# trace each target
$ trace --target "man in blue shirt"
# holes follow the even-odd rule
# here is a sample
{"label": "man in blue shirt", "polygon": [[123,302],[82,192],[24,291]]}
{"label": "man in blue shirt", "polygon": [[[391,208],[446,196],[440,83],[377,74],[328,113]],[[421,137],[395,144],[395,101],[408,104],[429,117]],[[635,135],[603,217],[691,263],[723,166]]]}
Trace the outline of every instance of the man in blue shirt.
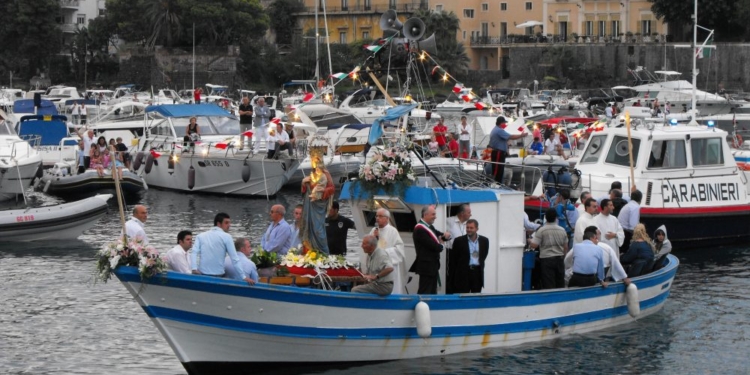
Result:
{"label": "man in blue shirt", "polygon": [[218,213],[214,219],[214,227],[209,231],[199,234],[195,240],[191,259],[192,273],[194,274],[218,277],[224,277],[224,265],[225,257],[228,255],[240,279],[244,280],[253,286],[254,281],[243,271],[231,236],[227,233],[231,225],[231,221],[229,215],[225,213]]}
{"label": "man in blue shirt", "polygon": [[522,138],[527,135],[525,131],[520,134],[511,135],[503,129],[505,128],[507,122],[504,116],[498,116],[496,120],[496,127],[491,131],[489,145],[491,149],[492,173],[494,180],[502,185],[505,166],[504,164],[508,153],[508,141]]}
{"label": "man in blue shirt", "polygon": [[[252,252],[250,242],[247,238],[240,238],[234,241],[235,248],[236,248],[242,270],[246,273],[249,278],[253,280],[252,285],[258,281],[257,267],[249,258]],[[224,262],[225,276],[230,279],[242,280],[241,276],[236,271],[231,260],[228,256]]]}
{"label": "man in blue shirt", "polygon": [[608,284],[604,279],[604,270],[602,249],[591,241],[597,239],[597,227],[593,226],[589,226],[584,231],[583,237],[584,241],[573,246],[572,253],[572,268],[573,274],[568,285],[570,287],[585,287],[592,286],[599,282],[602,286],[606,288]]}
{"label": "man in blue shirt", "polygon": [[279,256],[284,256],[292,245],[293,239],[291,226],[284,220],[285,210],[284,205],[273,205],[270,211],[270,215],[271,223],[262,237],[261,244],[263,250],[270,252],[276,252]]}

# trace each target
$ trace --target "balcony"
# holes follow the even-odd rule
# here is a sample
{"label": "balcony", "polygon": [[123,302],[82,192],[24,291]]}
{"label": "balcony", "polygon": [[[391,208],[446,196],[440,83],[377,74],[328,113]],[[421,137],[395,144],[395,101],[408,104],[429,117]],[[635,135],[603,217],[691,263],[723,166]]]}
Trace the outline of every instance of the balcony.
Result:
{"label": "balcony", "polygon": [[59,0],[60,2],[61,8],[64,10],[78,10],[79,6],[80,0]]}
{"label": "balcony", "polygon": [[[421,2],[417,2],[398,4],[396,4],[394,8],[386,4],[371,5],[369,6],[352,4],[346,7],[338,7],[326,6],[326,12],[328,15],[355,14],[362,14],[383,13],[388,10],[391,9],[404,13],[413,13],[419,10],[429,10],[429,2],[423,1]],[[305,15],[314,14],[316,11],[316,7],[306,7],[304,11],[294,14],[297,15]],[[322,15],[323,9],[317,6],[317,12]]]}
{"label": "balcony", "polygon": [[568,35],[551,34],[541,35],[509,34],[501,37],[477,36],[471,38],[469,44],[473,48],[492,47],[514,45],[551,44],[567,43],[578,44],[599,44],[622,43],[634,43],[638,44],[657,43],[671,42],[673,36],[669,35],[642,36],[638,35],[633,36],[627,35],[588,36],[584,35],[580,36],[574,34]]}
{"label": "balcony", "polygon": [[62,24],[61,23],[60,28],[63,33],[76,33],[79,25],[74,23],[65,23],[67,24]]}

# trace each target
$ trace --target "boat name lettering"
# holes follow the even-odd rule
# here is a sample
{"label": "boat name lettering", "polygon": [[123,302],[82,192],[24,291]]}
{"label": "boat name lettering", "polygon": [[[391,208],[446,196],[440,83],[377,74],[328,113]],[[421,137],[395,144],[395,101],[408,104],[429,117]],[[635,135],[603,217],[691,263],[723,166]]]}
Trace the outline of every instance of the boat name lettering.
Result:
{"label": "boat name lettering", "polygon": [[671,184],[666,182],[662,184],[662,193],[664,203],[704,202],[717,201],[736,201],[740,200],[740,191],[738,183],[704,183],[682,184]]}
{"label": "boat name lettering", "polygon": [[204,160],[205,164],[208,166],[224,167],[228,167],[230,166],[228,161],[214,160]]}
{"label": "boat name lettering", "polygon": [[34,221],[34,215],[23,215],[21,216],[17,216],[16,219],[17,222],[23,222]]}
{"label": "boat name lettering", "polygon": [[41,152],[55,151],[59,151],[61,148],[58,146],[39,146],[38,145],[37,150]]}

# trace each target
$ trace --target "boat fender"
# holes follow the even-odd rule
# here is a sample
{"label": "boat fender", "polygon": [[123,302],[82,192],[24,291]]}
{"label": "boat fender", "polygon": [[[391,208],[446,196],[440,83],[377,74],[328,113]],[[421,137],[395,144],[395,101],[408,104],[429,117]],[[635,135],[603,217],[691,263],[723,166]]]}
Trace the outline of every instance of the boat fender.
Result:
{"label": "boat fender", "polygon": [[578,199],[582,191],[581,176],[581,171],[577,169],[573,169],[570,173],[571,186],[570,195],[571,199]]}
{"label": "boat fender", "polygon": [[49,180],[47,180],[43,189],[41,190],[45,193],[47,193],[48,190],[52,181],[51,179]]}
{"label": "boat fender", "polygon": [[251,176],[251,167],[245,159],[243,166],[241,174],[243,182],[247,183],[249,180]]}
{"label": "boat fender", "polygon": [[168,161],[168,172],[170,175],[174,173],[175,162],[174,160],[174,156],[173,154],[169,156]]}
{"label": "boat fender", "polygon": [[188,171],[188,183],[187,185],[190,190],[191,190],[194,188],[195,184],[195,168],[191,165]]}
{"label": "boat fender", "polygon": [[141,151],[137,153],[135,159],[133,163],[133,170],[136,171],[139,169],[143,162],[143,159],[145,155],[145,153]]}
{"label": "boat fender", "polygon": [[153,154],[149,154],[146,158],[145,167],[144,169],[147,174],[151,172],[155,159],[155,158]]}
{"label": "boat fender", "polygon": [[415,312],[417,332],[419,336],[423,338],[427,338],[431,336],[431,326],[430,309],[426,302],[420,301],[415,308]]}
{"label": "boat fender", "polygon": [[637,318],[640,314],[639,296],[637,287],[634,283],[630,283],[626,289],[626,297],[629,315],[633,317],[633,318]]}

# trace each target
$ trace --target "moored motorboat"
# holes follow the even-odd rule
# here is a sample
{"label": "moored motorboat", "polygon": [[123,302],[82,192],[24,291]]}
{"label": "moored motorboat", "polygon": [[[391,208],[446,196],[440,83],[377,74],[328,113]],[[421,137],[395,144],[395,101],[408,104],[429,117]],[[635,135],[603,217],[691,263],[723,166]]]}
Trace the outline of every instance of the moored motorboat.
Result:
{"label": "moored motorboat", "polygon": [[42,163],[42,157],[34,147],[40,138],[36,137],[30,137],[24,140],[18,136],[15,131],[13,125],[10,121],[4,121],[3,113],[0,109],[0,201],[12,199],[18,195],[24,193],[27,188],[31,185],[33,179],[36,177]]}
{"label": "moored motorboat", "polygon": [[[470,203],[475,217],[480,217],[480,234],[489,237],[491,251],[486,261],[484,293],[452,295],[396,294],[384,297],[372,295],[264,284],[249,286],[245,282],[169,272],[157,275],[144,284],[136,267],[119,266],[114,272],[167,340],[188,373],[244,373],[247,368],[270,368],[397,360],[439,356],[522,344],[604,329],[633,322],[634,316],[641,318],[659,311],[666,301],[678,266],[677,258],[670,256],[667,266],[656,272],[634,278],[630,293],[624,284],[538,291],[522,291],[521,283],[524,237],[520,216],[523,209],[523,194],[509,189],[442,189],[425,179],[406,189],[402,195],[391,195],[381,191],[365,191],[360,182],[343,186],[341,198],[352,201],[353,216],[360,235],[370,232],[373,224],[370,199],[392,211],[391,224],[398,230],[405,243],[406,266],[415,258],[411,232],[423,206],[435,204],[438,217],[434,226],[444,230],[451,210],[462,203]],[[416,279],[405,289],[415,291]],[[440,268],[441,279],[445,280],[445,267]],[[255,348],[251,351],[245,350],[250,344]]]}
{"label": "moored motorboat", "polygon": [[73,202],[41,207],[9,210],[0,211],[0,237],[5,241],[17,241],[21,242],[51,240],[68,240],[77,238],[85,231],[91,228],[103,216],[107,213],[108,207],[107,201],[111,198],[112,194],[100,194],[92,197]]}
{"label": "moored motorboat", "polygon": [[[36,185],[37,189],[45,193],[59,197],[69,201],[94,196],[98,194],[109,193],[113,195],[116,191],[115,184],[110,169],[104,170],[104,175],[100,177],[95,169],[88,169],[81,173],[76,174],[75,168],[61,161],[51,168],[46,170],[40,179],[40,183]],[[122,192],[126,200],[130,203],[140,200],[141,196],[148,188],[142,177],[131,171],[124,169],[120,183]]]}

